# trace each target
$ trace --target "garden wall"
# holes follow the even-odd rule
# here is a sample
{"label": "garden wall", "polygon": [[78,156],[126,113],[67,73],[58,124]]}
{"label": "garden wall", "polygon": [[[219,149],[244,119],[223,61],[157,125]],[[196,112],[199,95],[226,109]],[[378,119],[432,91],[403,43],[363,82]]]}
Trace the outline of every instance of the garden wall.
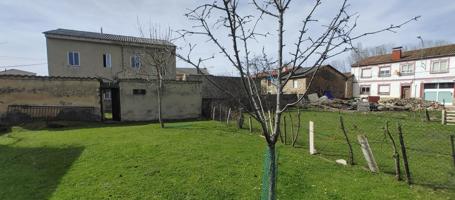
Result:
{"label": "garden wall", "polygon": [[[129,80],[122,80],[119,82],[120,92],[120,99],[121,121],[151,121],[158,120],[157,84],[157,81],[148,81],[136,79],[131,79]],[[165,81],[162,96],[162,116],[164,120],[170,120],[191,119],[200,118],[201,114],[201,106],[202,102],[201,93],[201,85],[199,81]]]}
{"label": "garden wall", "polygon": [[100,110],[100,98],[99,91],[100,83],[97,79],[91,78],[74,78],[52,77],[30,76],[4,75],[0,75],[0,119],[7,120],[7,118],[11,119],[20,120],[36,118],[52,118],[59,117],[64,120],[65,116],[73,118],[77,116],[83,120],[98,121],[101,119]]}

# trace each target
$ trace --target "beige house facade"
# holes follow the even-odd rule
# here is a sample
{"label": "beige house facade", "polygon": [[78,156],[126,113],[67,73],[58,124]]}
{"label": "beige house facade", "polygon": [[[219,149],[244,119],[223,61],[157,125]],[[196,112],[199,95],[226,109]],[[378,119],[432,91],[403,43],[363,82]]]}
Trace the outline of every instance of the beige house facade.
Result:
{"label": "beige house facade", "polygon": [[49,76],[72,77],[93,77],[105,79],[106,81],[120,79],[137,78],[152,79],[156,78],[156,65],[162,69],[165,79],[170,80],[175,80],[176,74],[176,66],[175,45],[165,41],[150,39],[91,32],[79,31],[63,29],[58,29],[44,32],[46,38]]}

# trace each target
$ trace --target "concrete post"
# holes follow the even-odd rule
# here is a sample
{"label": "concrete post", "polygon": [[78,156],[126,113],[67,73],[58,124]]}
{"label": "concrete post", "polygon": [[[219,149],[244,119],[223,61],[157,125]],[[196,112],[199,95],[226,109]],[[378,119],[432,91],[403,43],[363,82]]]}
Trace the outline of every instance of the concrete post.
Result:
{"label": "concrete post", "polygon": [[313,155],[317,153],[314,145],[314,123],[315,122],[311,121],[309,123],[309,151],[311,155]]}

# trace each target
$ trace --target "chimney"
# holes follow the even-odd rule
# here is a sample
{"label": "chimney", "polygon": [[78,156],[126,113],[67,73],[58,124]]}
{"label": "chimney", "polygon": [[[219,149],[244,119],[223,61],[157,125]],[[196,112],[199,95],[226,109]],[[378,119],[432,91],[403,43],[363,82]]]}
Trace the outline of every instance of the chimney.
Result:
{"label": "chimney", "polygon": [[392,60],[395,61],[400,60],[402,57],[402,47],[395,47],[394,49],[393,47],[392,54]]}

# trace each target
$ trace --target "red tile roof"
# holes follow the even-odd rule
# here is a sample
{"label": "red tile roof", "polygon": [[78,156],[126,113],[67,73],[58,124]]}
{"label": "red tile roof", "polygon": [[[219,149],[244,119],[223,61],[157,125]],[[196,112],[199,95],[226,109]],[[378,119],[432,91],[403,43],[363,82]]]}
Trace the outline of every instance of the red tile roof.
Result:
{"label": "red tile roof", "polygon": [[352,67],[358,67],[363,66],[383,64],[400,62],[432,58],[451,56],[455,55],[455,44],[450,44],[452,45],[447,45],[443,46],[428,48],[402,52],[402,57],[398,60],[392,60],[392,54],[388,54],[384,55],[369,57],[362,60],[358,62],[353,64]]}

